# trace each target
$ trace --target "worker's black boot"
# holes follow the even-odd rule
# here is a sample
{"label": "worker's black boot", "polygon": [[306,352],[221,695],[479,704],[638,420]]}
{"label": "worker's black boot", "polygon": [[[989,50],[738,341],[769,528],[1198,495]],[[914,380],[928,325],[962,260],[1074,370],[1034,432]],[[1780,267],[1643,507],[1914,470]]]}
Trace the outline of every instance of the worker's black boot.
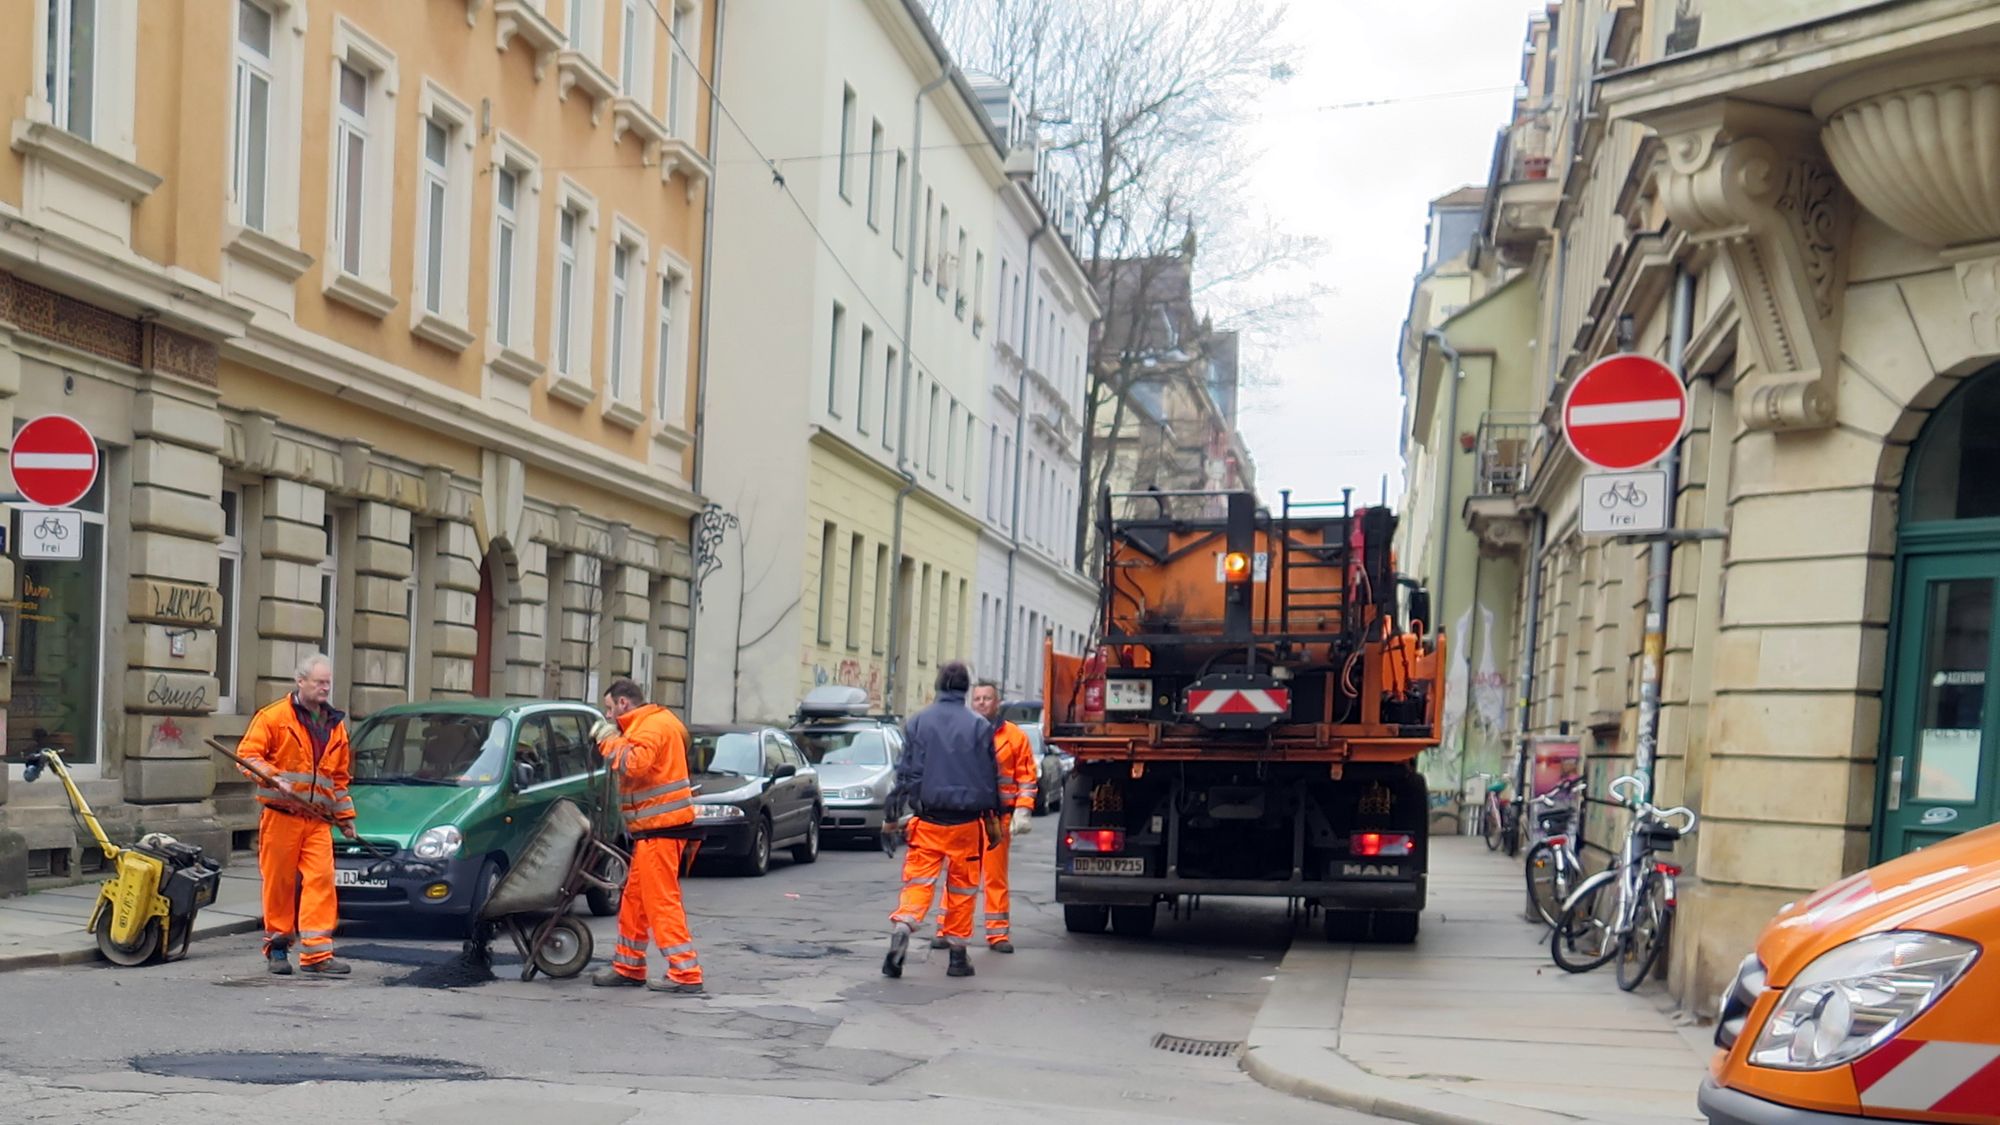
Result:
{"label": "worker's black boot", "polygon": [[644,987],[646,982],[645,978],[628,976],[619,972],[615,967],[608,965],[595,972],[589,979],[594,987]]}
{"label": "worker's black boot", "polygon": [[974,975],[974,970],[970,962],[968,952],[963,946],[951,948],[947,975],[953,977],[969,977]]}
{"label": "worker's black boot", "polygon": [[889,943],[889,949],[883,962],[881,971],[884,976],[892,978],[900,978],[911,935],[910,928],[899,922],[893,925]]}
{"label": "worker's black boot", "polygon": [[949,942],[947,938],[940,933],[933,938],[930,943],[930,948],[935,949],[945,949],[949,947]]}
{"label": "worker's black boot", "polygon": [[271,975],[291,975],[293,970],[289,960],[289,947],[281,944],[274,944],[266,952],[268,971]]}
{"label": "worker's black boot", "polygon": [[352,974],[351,965],[332,956],[310,964],[302,964],[299,969],[303,974],[326,976],[344,976]]}

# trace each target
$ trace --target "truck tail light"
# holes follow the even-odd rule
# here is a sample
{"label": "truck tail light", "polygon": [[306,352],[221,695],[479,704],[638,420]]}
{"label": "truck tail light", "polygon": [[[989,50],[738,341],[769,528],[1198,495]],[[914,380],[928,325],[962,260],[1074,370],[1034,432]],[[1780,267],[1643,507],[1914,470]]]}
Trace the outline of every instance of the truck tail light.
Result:
{"label": "truck tail light", "polygon": [[1252,575],[1251,562],[1248,553],[1240,551],[1227,552],[1224,558],[1224,569],[1226,581],[1231,584],[1249,583]]}
{"label": "truck tail light", "polygon": [[1116,828],[1083,828],[1069,831],[1065,836],[1065,845],[1072,853],[1092,853],[1101,854],[1122,852],[1125,841],[1125,830]]}
{"label": "truck tail light", "polygon": [[1350,854],[1357,857],[1403,857],[1411,854],[1412,836],[1405,833],[1364,832],[1353,834],[1350,839]]}

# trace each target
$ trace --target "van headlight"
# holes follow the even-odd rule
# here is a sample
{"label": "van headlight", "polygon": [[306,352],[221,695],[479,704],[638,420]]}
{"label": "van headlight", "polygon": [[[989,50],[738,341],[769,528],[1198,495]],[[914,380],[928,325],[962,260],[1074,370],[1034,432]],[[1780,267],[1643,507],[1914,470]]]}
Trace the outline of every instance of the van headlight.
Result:
{"label": "van headlight", "polygon": [[1753,1065],[1790,1070],[1822,1070],[1852,1062],[1898,1034],[1956,983],[1979,956],[1980,946],[1958,938],[1915,931],[1887,931],[1858,938],[1820,955],[1786,989],[1748,1056]]}
{"label": "van headlight", "polygon": [[427,830],[418,839],[413,848],[414,856],[424,860],[441,860],[453,858],[458,854],[463,844],[463,836],[459,829],[451,825],[442,825]]}

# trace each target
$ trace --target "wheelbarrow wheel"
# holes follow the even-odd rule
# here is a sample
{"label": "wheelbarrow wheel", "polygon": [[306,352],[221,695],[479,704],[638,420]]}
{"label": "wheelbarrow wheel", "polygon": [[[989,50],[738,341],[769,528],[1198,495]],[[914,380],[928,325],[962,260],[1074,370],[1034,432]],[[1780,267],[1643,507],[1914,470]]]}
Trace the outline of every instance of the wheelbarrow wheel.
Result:
{"label": "wheelbarrow wheel", "polygon": [[[622,903],[622,890],[627,877],[628,864],[624,861],[606,858],[601,876],[606,880],[616,885],[616,889],[606,890],[591,888],[586,893],[587,906],[592,914],[599,917],[609,917],[619,913]],[[621,846],[629,848],[629,842],[621,842]]]}
{"label": "wheelbarrow wheel", "polygon": [[157,918],[148,921],[133,944],[121,946],[111,934],[111,921],[108,907],[101,907],[94,925],[98,949],[107,961],[123,967],[133,967],[145,964],[153,960],[160,948],[160,924]]}
{"label": "wheelbarrow wheel", "polygon": [[587,966],[593,954],[594,941],[590,929],[581,918],[565,916],[556,921],[534,955],[536,966],[551,978],[564,979],[576,976]]}

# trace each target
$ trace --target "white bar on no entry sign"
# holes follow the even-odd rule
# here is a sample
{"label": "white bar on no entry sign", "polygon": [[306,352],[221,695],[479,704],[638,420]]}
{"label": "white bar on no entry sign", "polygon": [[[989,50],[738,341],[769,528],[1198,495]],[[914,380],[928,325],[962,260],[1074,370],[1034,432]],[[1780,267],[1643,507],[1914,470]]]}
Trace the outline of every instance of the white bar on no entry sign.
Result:
{"label": "white bar on no entry sign", "polygon": [[1674,421],[1681,417],[1683,406],[1679,399],[1660,399],[1571,406],[1568,415],[1568,423],[1571,427],[1657,421]]}
{"label": "white bar on no entry sign", "polygon": [[17,469],[67,470],[87,471],[93,468],[96,462],[94,454],[85,453],[17,453],[12,458],[13,466]]}

